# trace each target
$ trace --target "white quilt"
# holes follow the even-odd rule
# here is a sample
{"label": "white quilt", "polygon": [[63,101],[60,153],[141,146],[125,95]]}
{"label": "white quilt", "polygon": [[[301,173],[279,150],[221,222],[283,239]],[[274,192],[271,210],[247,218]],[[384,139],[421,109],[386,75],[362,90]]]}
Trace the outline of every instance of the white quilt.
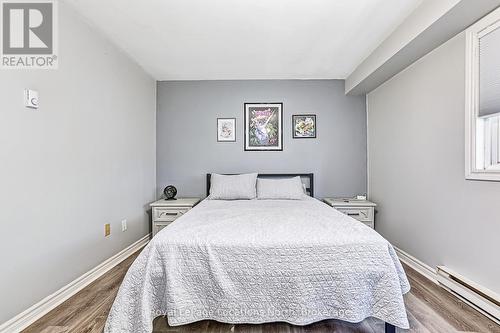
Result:
{"label": "white quilt", "polygon": [[251,200],[227,201],[205,200],[156,235],[131,266],[119,290],[106,323],[105,332],[152,332],[153,318],[167,314],[169,324],[175,326],[206,319],[229,323],[257,323],[282,321],[298,325],[303,325],[330,318],[359,322],[368,317],[375,317],[402,328],[409,327],[402,295],[410,290],[407,278],[392,246],[374,230],[314,199],[308,198],[304,200]]}

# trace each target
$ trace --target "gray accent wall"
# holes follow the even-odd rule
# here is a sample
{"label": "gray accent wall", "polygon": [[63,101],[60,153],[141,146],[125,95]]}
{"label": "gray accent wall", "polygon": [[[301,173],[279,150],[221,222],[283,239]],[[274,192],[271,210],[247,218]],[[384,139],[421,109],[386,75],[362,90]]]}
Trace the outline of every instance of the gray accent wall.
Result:
{"label": "gray accent wall", "polygon": [[[258,172],[264,173],[311,172],[315,174],[315,196],[345,195],[350,196],[366,192],[366,105],[364,96],[344,96],[344,80],[256,80],[252,81],[163,81],[157,83],[157,185],[158,194],[167,184],[175,184],[181,196],[205,196],[205,176],[206,172],[227,173]],[[254,152],[244,151],[243,106],[245,102],[282,102],[284,111],[283,128],[283,152]],[[292,139],[292,114],[317,114],[317,139]],[[217,143],[216,122],[217,117],[236,117],[236,143]]]}
{"label": "gray accent wall", "polygon": [[[0,77],[0,261],[0,323],[8,320],[59,289],[149,233],[148,203],[155,199],[155,111],[155,81],[121,51],[89,26],[62,0],[59,4],[59,70],[1,70]],[[39,91],[40,108],[34,111],[23,106],[23,91],[26,87]],[[104,223],[111,223],[111,236],[104,238]],[[121,219],[128,219],[128,231],[121,232]]]}
{"label": "gray accent wall", "polygon": [[465,35],[461,33],[385,83],[367,96],[369,149],[369,190],[371,199],[378,203],[376,221],[376,229],[396,246],[434,268],[438,265],[443,265],[496,293],[500,293],[500,268],[498,256],[500,252],[500,217],[498,207],[500,195],[500,182],[470,181],[465,179],[464,153],[465,147],[464,129],[465,107]]}

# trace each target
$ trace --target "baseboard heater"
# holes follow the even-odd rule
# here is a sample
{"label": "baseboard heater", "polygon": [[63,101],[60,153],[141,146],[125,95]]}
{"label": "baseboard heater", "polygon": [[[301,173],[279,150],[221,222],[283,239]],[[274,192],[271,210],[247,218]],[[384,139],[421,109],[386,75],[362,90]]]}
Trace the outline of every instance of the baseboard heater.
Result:
{"label": "baseboard heater", "polygon": [[436,272],[438,282],[448,290],[459,297],[497,323],[500,324],[500,296],[492,291],[485,288],[444,266],[437,266]]}

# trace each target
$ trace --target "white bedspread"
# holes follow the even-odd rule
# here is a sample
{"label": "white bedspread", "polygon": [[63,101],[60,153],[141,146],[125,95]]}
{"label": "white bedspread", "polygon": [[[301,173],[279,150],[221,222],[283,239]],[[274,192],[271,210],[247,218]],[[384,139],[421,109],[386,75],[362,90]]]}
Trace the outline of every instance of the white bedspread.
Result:
{"label": "white bedspread", "polygon": [[153,318],[167,314],[169,325],[180,325],[206,319],[230,323],[256,323],[280,321],[301,325],[329,318],[340,319],[351,322],[359,322],[371,316],[403,328],[409,327],[402,295],[410,290],[407,278],[392,246],[374,230],[314,199],[308,198],[304,200],[264,200],[226,201],[206,200],[164,229],[148,244],[130,268],[120,288],[107,320],[105,332],[152,332]]}

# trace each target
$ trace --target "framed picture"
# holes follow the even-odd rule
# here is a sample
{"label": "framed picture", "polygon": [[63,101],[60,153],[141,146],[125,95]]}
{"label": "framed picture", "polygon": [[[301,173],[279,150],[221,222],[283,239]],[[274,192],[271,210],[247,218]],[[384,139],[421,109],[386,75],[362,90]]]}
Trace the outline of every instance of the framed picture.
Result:
{"label": "framed picture", "polygon": [[244,124],[245,128],[244,143],[244,151],[283,151],[283,134],[282,127],[283,103],[244,103]]}
{"label": "framed picture", "polygon": [[236,118],[217,118],[217,142],[236,142]]}
{"label": "framed picture", "polygon": [[292,130],[293,138],[316,138],[316,115],[292,115]]}

